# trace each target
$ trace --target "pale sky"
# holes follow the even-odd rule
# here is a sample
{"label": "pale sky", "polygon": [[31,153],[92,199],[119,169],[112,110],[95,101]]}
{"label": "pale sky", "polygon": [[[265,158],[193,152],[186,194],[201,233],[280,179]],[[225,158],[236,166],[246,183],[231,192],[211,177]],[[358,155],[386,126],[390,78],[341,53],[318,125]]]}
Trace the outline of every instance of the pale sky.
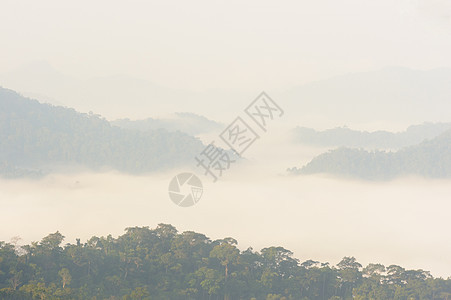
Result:
{"label": "pale sky", "polygon": [[2,1],[0,12],[0,72],[9,71],[34,61],[46,61],[65,74],[80,78],[121,74],[144,79],[167,87],[200,91],[217,88],[226,89],[283,89],[314,80],[351,72],[371,70],[388,66],[402,66],[418,69],[451,67],[451,5],[446,0],[368,0],[270,1],[265,0],[239,1],[136,1],[84,1],[26,1]]}

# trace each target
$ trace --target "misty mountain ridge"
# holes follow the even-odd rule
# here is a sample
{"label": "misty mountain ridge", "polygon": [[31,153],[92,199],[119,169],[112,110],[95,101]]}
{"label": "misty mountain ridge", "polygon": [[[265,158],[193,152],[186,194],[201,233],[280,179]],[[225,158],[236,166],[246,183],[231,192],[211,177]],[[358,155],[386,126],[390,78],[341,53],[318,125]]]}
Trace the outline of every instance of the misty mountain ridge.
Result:
{"label": "misty mountain ridge", "polygon": [[[50,104],[71,107],[81,112],[98,111],[109,120],[128,118],[135,119],[144,119],[152,115],[169,115],[179,111],[218,117],[214,119],[220,119],[224,117],[224,112],[228,112],[233,115],[247,105],[261,91],[244,93],[227,90],[209,90],[202,92],[164,86],[145,79],[139,78],[125,74],[113,74],[83,78],[79,78],[65,74],[59,71],[46,61],[36,61],[7,72],[0,72],[0,83],[28,97],[36,97]],[[123,103],[119,109],[115,103]],[[211,105],[214,98],[215,103]]]}
{"label": "misty mountain ridge", "polygon": [[0,88],[0,173],[8,177],[18,177],[26,175],[38,175],[49,172],[57,165],[79,165],[94,169],[110,168],[129,173],[140,173],[166,169],[193,162],[194,156],[201,152],[204,147],[201,141],[185,133],[179,132],[169,132],[164,129],[159,129],[143,131],[121,128],[114,126],[98,115],[91,113],[87,114],[77,112],[73,109],[45,104],[24,97],[11,90]]}
{"label": "misty mountain ridge", "polygon": [[112,125],[128,129],[134,129],[144,131],[160,129],[164,129],[171,132],[180,131],[194,136],[199,134],[222,131],[225,126],[217,122],[210,120],[203,116],[192,113],[175,113],[174,115],[168,118],[149,118],[141,120],[120,119],[110,122]]}
{"label": "misty mountain ridge", "polygon": [[451,130],[447,130],[446,132],[433,139],[425,141],[417,145],[404,148],[396,152],[377,151],[368,151],[363,149],[347,148],[342,147],[322,154],[313,159],[307,164],[301,168],[287,169],[294,174],[310,174],[325,173],[337,175],[341,177],[351,177],[369,180],[390,180],[398,177],[412,175],[417,175],[429,178],[451,178]]}
{"label": "misty mountain ridge", "polygon": [[[0,73],[0,80],[5,85],[28,96],[35,95],[51,104],[73,107],[80,111],[100,111],[108,116],[112,116],[118,109],[111,103],[122,103],[126,100],[126,105],[121,111],[128,113],[132,110],[142,112],[148,111],[159,114],[183,110],[183,106],[178,105],[168,99],[195,99],[195,94],[185,90],[178,90],[160,86],[149,81],[120,74],[104,76],[97,76],[85,79],[76,78],[60,72],[46,61],[36,61],[6,73]],[[155,111],[155,107],[161,108],[163,111]]]}
{"label": "misty mountain ridge", "polygon": [[[328,123],[334,124],[367,123],[380,121],[416,124],[429,120],[436,122],[445,122],[449,120],[448,112],[451,108],[451,68],[425,70],[416,70],[400,67],[389,67],[373,71],[352,73],[308,83],[281,91],[261,87],[286,111],[285,121],[298,123],[301,119],[307,124],[314,127]],[[161,86],[150,81],[121,74],[80,79],[63,74],[46,62],[36,62],[6,73],[0,73],[0,80],[6,86],[27,95],[36,95],[54,104],[73,107],[80,111],[99,111],[110,120],[127,117],[135,119],[143,119],[151,115],[163,115],[179,111],[191,111],[197,114],[208,115],[217,120],[226,121],[247,106],[260,91],[216,90],[207,90],[199,92]],[[120,110],[110,103],[127,103]]]}
{"label": "misty mountain ridge", "polygon": [[436,122],[447,122],[450,117],[449,112],[451,108],[451,69],[447,68],[427,70],[416,70],[400,67],[391,67],[373,71],[352,73],[310,83],[299,86],[276,95],[287,102],[287,111],[298,112],[292,116],[298,120],[303,118],[309,120],[319,119],[323,122],[328,120],[332,120],[337,123],[348,123],[353,122],[364,123],[382,121],[402,122],[408,124],[420,123],[427,119]]}
{"label": "misty mountain ridge", "polygon": [[401,132],[378,131],[370,132],[353,130],[347,127],[338,127],[321,131],[316,131],[315,129],[304,127],[298,127],[293,130],[293,137],[296,142],[307,145],[326,147],[342,147],[363,148],[369,150],[380,149],[389,150],[395,150],[420,143],[425,140],[434,138],[451,128],[451,123],[432,123],[428,122],[422,124],[409,126],[405,131]]}

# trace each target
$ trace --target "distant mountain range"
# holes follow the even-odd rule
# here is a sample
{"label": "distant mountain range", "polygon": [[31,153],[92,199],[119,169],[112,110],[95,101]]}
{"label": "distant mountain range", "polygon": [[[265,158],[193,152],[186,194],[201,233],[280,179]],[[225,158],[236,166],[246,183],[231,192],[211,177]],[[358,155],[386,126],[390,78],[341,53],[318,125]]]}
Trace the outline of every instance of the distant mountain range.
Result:
{"label": "distant mountain range", "polygon": [[172,118],[162,118],[158,119],[154,118],[149,118],[141,120],[120,119],[110,122],[112,125],[128,129],[134,129],[142,131],[146,131],[160,129],[164,129],[171,132],[179,131],[187,133],[194,136],[200,134],[213,132],[215,131],[219,133],[225,126],[217,122],[208,119],[199,115],[191,113],[176,113]]}
{"label": "distant mountain range", "polygon": [[386,180],[405,175],[418,175],[431,178],[451,178],[451,130],[449,130],[434,139],[425,141],[417,145],[404,148],[396,152],[374,151],[369,151],[361,149],[341,148],[327,152],[316,157],[310,162],[301,168],[294,168],[288,170],[297,174],[307,174],[326,173],[338,175],[342,177],[352,177],[373,180]]}
{"label": "distant mountain range", "polygon": [[[226,110],[232,116],[249,104],[261,91],[254,91],[244,95],[228,90],[211,90],[200,92],[162,86],[151,81],[123,74],[116,74],[86,78],[78,78],[64,74],[45,61],[37,61],[7,72],[0,70],[0,85],[10,88],[28,97],[35,98],[51,104],[72,107],[81,112],[98,111],[109,120],[127,117],[134,119],[143,119],[149,116],[164,116],[177,112],[191,112],[215,117],[215,119],[228,121],[231,117],[223,117]],[[116,107],[119,102],[121,107]]]}
{"label": "distant mountain range", "polygon": [[433,139],[451,128],[451,123],[424,123],[420,125],[409,126],[406,131],[396,133],[385,131],[379,131],[371,132],[354,130],[344,127],[335,128],[322,131],[317,131],[313,129],[305,127],[298,127],[293,130],[293,134],[295,141],[302,144],[325,147],[343,147],[364,148],[370,150],[379,149],[377,150],[386,149],[394,150],[413,145],[418,144],[427,139]]}
{"label": "distant mountain range", "polygon": [[272,94],[276,99],[280,99],[287,113],[284,118],[296,120],[298,124],[303,122],[311,127],[338,124],[384,122],[395,122],[405,124],[417,124],[428,120],[436,122],[446,122],[450,121],[451,101],[451,69],[447,68],[422,71],[399,67],[391,67],[375,71],[352,73],[310,83],[279,93]]}
{"label": "distant mountain range", "polygon": [[96,169],[109,168],[132,173],[138,173],[154,171],[182,165],[189,163],[194,163],[194,157],[202,151],[204,147],[200,140],[182,132],[170,132],[164,129],[151,129],[144,131],[132,129],[126,129],[113,126],[106,120],[95,114],[78,113],[74,109],[46,104],[24,97],[13,91],[0,87],[0,172],[3,176],[12,177],[31,175],[36,176],[47,172],[58,166],[73,165],[78,165]]}
{"label": "distant mountain range", "polygon": [[[266,91],[285,111],[284,122],[294,124],[302,123],[309,127],[326,126],[336,126],[336,124],[347,124],[383,122],[404,124],[418,124],[425,121],[446,122],[450,119],[451,103],[451,69],[416,70],[399,67],[390,67],[374,71],[352,73],[305,84],[282,91],[271,90],[264,86],[260,88]],[[191,91],[162,86],[145,80],[121,74],[106,76],[80,79],[63,74],[45,62],[36,62],[18,69],[0,73],[0,83],[21,93],[53,104],[73,107],[82,112],[99,111],[110,120],[126,117],[141,119],[151,116],[160,116],[179,111],[187,111],[209,116],[215,120],[227,122],[241,112],[262,90],[241,91],[232,89],[220,90]],[[118,109],[116,103],[127,103]]]}

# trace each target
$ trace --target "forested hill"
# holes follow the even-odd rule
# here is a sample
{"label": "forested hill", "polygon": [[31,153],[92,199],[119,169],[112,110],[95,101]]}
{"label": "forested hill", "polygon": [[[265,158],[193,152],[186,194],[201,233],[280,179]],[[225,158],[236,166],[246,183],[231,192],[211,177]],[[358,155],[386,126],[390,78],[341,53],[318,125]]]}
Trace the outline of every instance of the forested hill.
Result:
{"label": "forested hill", "polygon": [[22,246],[12,243],[0,242],[0,299],[101,299],[210,300],[214,299],[281,300],[297,299],[302,300],[343,300],[348,299],[407,300],[411,299],[426,300],[443,300],[451,298],[451,279],[433,278],[429,272],[421,270],[407,270],[400,266],[371,263],[364,267],[353,257],[344,257],[336,266],[311,260],[299,261],[291,251],[279,246],[271,246],[258,251],[249,248],[243,251],[237,248],[237,241],[232,238],[226,238],[213,241],[203,234],[190,231],[180,233],[171,224],[160,224],[157,228],[139,227],[127,228],[125,234],[115,238],[110,235],[103,237],[93,237],[85,242],[68,243],[62,246],[64,236],[58,232],[47,235],[41,241]]}
{"label": "forested hill", "polygon": [[0,87],[0,175],[14,177],[25,175],[35,175],[47,171],[56,165],[80,165],[92,168],[98,168],[105,167],[133,173],[147,172],[180,165],[192,161],[194,156],[202,151],[203,145],[198,139],[183,133],[160,130],[143,131],[123,129],[113,126],[99,115],[79,113],[73,109],[45,104],[21,96],[13,91]]}
{"label": "forested hill", "polygon": [[296,173],[306,174],[321,173],[329,173],[344,176],[348,176],[366,179],[391,179],[399,176],[408,175],[418,175],[433,178],[451,178],[451,129],[441,135],[431,140],[428,140],[418,145],[404,148],[396,152],[374,151],[368,151],[361,149],[341,148],[327,152],[316,157],[309,163],[300,169],[294,168],[290,170]]}
{"label": "forested hill", "polygon": [[295,141],[303,144],[326,147],[345,147],[364,148],[369,150],[378,149],[390,149],[392,150],[418,144],[427,139],[433,139],[451,128],[451,123],[424,123],[422,124],[409,126],[405,131],[401,132],[376,131],[372,132],[355,130],[345,127],[340,127],[321,131],[317,131],[313,129],[304,127],[298,127],[293,130],[293,134]]}

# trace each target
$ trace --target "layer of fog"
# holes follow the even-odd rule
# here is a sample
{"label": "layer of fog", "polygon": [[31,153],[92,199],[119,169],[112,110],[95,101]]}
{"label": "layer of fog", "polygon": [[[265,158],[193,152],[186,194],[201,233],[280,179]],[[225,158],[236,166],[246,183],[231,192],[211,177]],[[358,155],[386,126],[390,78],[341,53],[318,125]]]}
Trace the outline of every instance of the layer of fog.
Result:
{"label": "layer of fog", "polygon": [[[251,246],[255,249],[273,245],[282,246],[293,251],[301,261],[311,259],[336,263],[344,256],[353,255],[363,264],[376,261],[386,265],[397,264],[407,268],[430,270],[436,276],[449,277],[451,266],[449,232],[449,218],[451,186],[449,181],[404,178],[389,182],[371,182],[342,180],[326,176],[311,176],[291,177],[284,173],[285,168],[304,163],[323,150],[290,145],[289,139],[273,127],[246,152],[247,161],[232,166],[216,184],[195,167],[194,159],[192,169],[199,175],[204,185],[204,193],[199,203],[189,208],[178,207],[170,201],[167,191],[169,180],[179,172],[191,170],[190,168],[143,176],[130,176],[114,172],[98,173],[54,174],[40,180],[0,180],[0,206],[2,210],[2,225],[0,229],[0,240],[8,240],[14,236],[22,236],[22,243],[39,240],[47,234],[58,230],[66,236],[65,242],[75,242],[75,237],[84,240],[93,235],[120,235],[127,226],[149,226],[153,229],[159,223],[171,223],[181,231],[192,230],[203,233],[213,239],[231,236],[238,239],[241,250]],[[214,136],[204,137],[218,141]]]}

